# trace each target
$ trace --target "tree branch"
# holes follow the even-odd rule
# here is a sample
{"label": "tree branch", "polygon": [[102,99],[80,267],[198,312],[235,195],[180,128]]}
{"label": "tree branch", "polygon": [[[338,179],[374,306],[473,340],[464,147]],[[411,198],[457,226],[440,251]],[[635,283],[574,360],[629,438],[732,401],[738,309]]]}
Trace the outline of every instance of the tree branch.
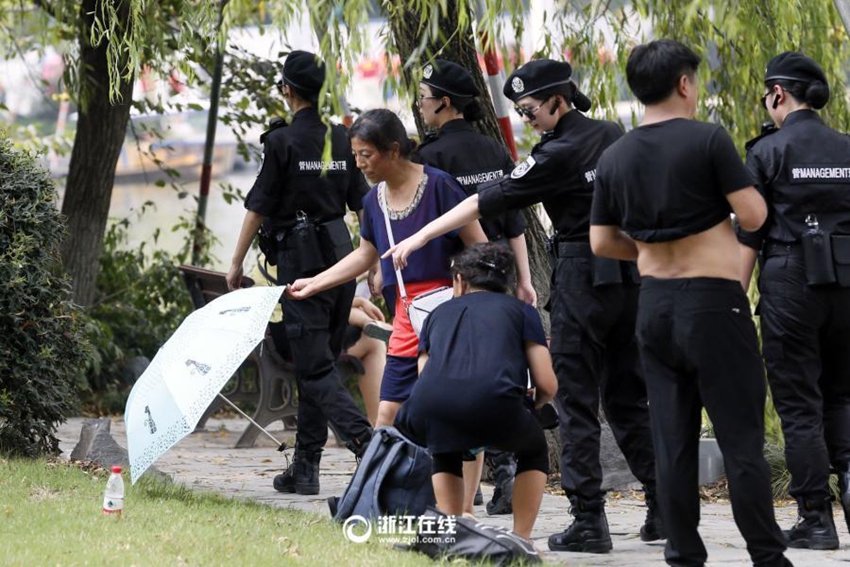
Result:
{"label": "tree branch", "polygon": [[34,4],[46,12],[55,19],[56,15],[56,11],[54,6],[47,2],[47,0],[33,0]]}
{"label": "tree branch", "polygon": [[[743,59],[745,59],[744,53],[735,41],[728,37],[727,33],[722,30],[701,10],[697,10],[698,17],[706,19],[709,22],[712,29],[718,35],[732,48],[737,55]],[[750,69],[750,74],[757,83],[760,79],[758,72],[754,69]]]}
{"label": "tree branch", "polygon": [[[30,66],[26,66],[26,73],[32,84],[38,87],[42,86],[43,81],[38,75],[35,69],[31,68]],[[39,88],[39,96],[54,110],[58,110],[58,106],[54,100],[49,96],[43,88]],[[17,42],[12,42],[12,48],[17,56],[22,62],[26,62],[26,54],[21,45]],[[0,29],[6,37],[14,37],[14,31],[4,25],[0,25]]]}

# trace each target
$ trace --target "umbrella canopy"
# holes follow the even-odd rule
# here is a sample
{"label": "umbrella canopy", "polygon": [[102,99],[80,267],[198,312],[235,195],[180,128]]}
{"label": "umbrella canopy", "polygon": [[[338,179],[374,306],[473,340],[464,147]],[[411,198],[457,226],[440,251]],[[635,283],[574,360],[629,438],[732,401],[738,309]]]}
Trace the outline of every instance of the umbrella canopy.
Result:
{"label": "umbrella canopy", "polygon": [[149,366],[135,384],[128,399],[124,413],[132,484],[136,481],[149,466],[187,434],[191,432],[209,405],[245,359],[263,338],[269,318],[283,291],[283,286],[240,289],[223,295],[189,315],[166,343],[162,346]]}

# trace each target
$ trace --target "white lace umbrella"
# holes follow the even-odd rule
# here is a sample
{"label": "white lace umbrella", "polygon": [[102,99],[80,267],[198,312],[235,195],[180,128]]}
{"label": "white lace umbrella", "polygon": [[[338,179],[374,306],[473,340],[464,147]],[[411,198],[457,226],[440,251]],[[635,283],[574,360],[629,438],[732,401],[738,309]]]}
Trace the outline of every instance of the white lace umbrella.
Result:
{"label": "white lace umbrella", "polygon": [[135,384],[128,399],[124,413],[132,484],[136,481],[148,467],[194,428],[210,404],[245,359],[263,338],[270,317],[285,287],[262,287],[258,286],[231,292],[221,296],[189,315],[166,343],[162,346],[149,366]]}

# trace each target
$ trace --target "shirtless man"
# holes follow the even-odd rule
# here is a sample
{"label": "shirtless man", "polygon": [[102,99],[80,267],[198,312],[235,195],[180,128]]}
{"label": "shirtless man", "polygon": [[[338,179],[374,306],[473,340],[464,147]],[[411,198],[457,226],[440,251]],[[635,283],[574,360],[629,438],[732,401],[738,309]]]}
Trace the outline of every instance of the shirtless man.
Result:
{"label": "shirtless man", "polygon": [[642,278],[636,331],[649,394],[652,435],[656,454],[658,499],[668,538],[664,556],[670,565],[704,565],[708,555],[699,534],[698,453],[702,407],[706,408],[724,457],[734,517],[755,565],[791,565],[783,555],[786,545],[774,518],[769,469],[763,456],[765,387],[764,371],[748,300],[741,287],[739,249],[729,215],[733,211],[744,231],[761,227],[768,212],[727,132],[720,126],[693,120],[699,98],[695,74],[700,58],[687,47],[675,41],[661,40],[634,48],[626,68],[630,89],[647,108],[641,125],[610,146],[598,161],[589,236],[594,255],[636,261]]}

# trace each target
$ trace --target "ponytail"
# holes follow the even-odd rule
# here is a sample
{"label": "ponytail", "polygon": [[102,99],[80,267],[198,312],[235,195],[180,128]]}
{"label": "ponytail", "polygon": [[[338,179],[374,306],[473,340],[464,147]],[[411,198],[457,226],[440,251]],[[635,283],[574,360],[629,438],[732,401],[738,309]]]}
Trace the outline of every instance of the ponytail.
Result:
{"label": "ponytail", "polygon": [[408,137],[404,142],[400,142],[400,155],[406,158],[411,155],[418,145],[416,141]]}
{"label": "ponytail", "polygon": [[825,83],[821,81],[812,81],[806,88],[804,96],[805,98],[805,102],[810,105],[813,109],[821,109],[826,105],[830,97],[830,93],[829,86]]}
{"label": "ponytail", "polygon": [[473,99],[463,107],[462,112],[464,119],[468,122],[476,122],[482,120],[484,117],[484,111],[480,103],[477,99]]}
{"label": "ponytail", "polygon": [[560,95],[576,109],[582,112],[588,111],[592,106],[592,102],[585,94],[581,92],[573,81],[572,81],[546,89],[532,95],[533,98],[542,102],[555,95]]}
{"label": "ponytail", "polygon": [[450,100],[450,107],[462,114],[464,120],[468,122],[475,122],[484,118],[484,112],[477,98],[472,96],[465,96],[455,95],[442,90],[428,84],[431,91],[432,96],[439,98],[448,97]]}
{"label": "ponytail", "polygon": [[574,107],[578,110],[582,112],[587,112],[592,106],[592,101],[585,95],[580,91],[577,88],[571,100]]}
{"label": "ponytail", "polygon": [[765,85],[771,90],[775,85],[779,85],[799,103],[806,103],[812,108],[817,110],[822,108],[826,105],[830,98],[830,92],[828,84],[822,81],[816,80],[809,82],[782,80],[770,80]]}

